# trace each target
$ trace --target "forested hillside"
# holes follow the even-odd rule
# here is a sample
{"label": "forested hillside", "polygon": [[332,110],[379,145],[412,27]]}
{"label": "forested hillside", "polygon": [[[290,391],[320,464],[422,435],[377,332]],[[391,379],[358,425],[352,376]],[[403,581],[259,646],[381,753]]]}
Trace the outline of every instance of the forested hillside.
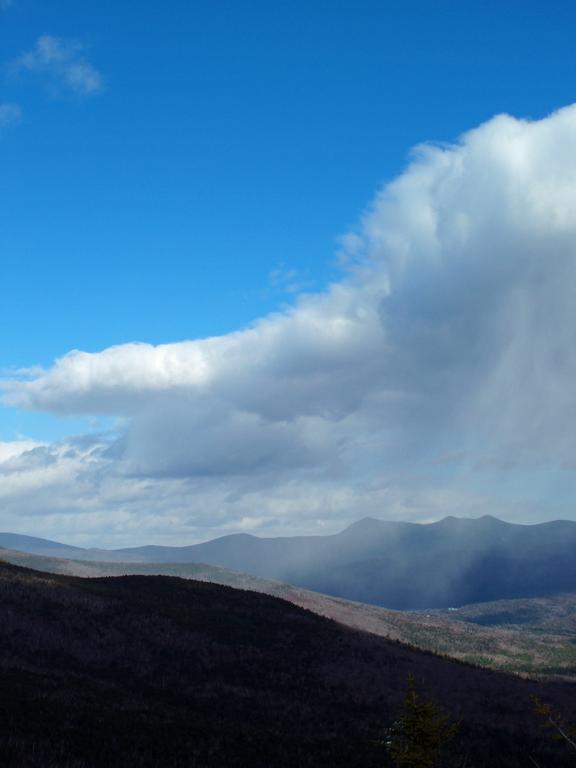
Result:
{"label": "forested hillside", "polygon": [[534,683],[456,663],[343,627],[276,598],[209,584],[166,577],[132,577],[89,579],[45,575],[4,564],[0,570],[0,686],[0,757],[4,766],[196,766],[269,768],[273,766],[355,766],[369,768],[389,765],[381,743],[383,730],[395,720],[411,673],[419,689],[463,723],[445,758],[445,766],[461,766],[464,755],[475,768],[526,766],[529,755],[537,756],[540,766],[570,766],[565,750],[540,730],[529,699],[533,692],[576,720],[575,688],[566,685]]}

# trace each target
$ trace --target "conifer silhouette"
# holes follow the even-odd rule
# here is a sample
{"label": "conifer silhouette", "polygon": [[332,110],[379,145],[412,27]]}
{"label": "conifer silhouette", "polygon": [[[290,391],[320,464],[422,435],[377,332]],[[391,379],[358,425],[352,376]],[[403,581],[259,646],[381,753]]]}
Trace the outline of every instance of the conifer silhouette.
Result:
{"label": "conifer silhouette", "polygon": [[408,682],[408,690],[403,702],[399,718],[386,732],[386,749],[397,768],[434,768],[438,767],[442,747],[454,737],[460,724],[451,722],[449,717],[433,702],[422,698],[416,690],[414,679],[410,674]]}

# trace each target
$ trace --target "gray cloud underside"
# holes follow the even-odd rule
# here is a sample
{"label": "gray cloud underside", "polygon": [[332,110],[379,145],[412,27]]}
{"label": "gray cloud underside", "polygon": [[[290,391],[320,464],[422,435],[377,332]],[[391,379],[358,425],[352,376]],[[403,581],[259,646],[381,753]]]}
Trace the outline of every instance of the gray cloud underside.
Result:
{"label": "gray cloud underside", "polygon": [[[5,402],[23,408],[65,414],[101,414],[119,417],[118,433],[89,447],[49,446],[21,461],[32,461],[30,468],[6,469],[5,477],[20,477],[23,487],[7,496],[16,510],[26,494],[26,483],[41,472],[74,476],[89,485],[96,527],[114,510],[124,509],[120,529],[126,533],[138,521],[152,532],[223,526],[305,528],[312,519],[327,523],[380,512],[417,519],[444,512],[482,512],[489,499],[453,479],[440,487],[436,480],[414,479],[415,467],[437,467],[446,452],[460,458],[447,464],[472,471],[485,466],[525,470],[543,466],[571,468],[575,457],[576,283],[576,107],[569,107],[541,121],[528,122],[501,115],[463,136],[456,145],[418,147],[405,173],[380,191],[355,231],[344,238],[353,265],[344,278],[321,294],[300,296],[291,310],[262,319],[246,329],[226,336],[167,345],[126,344],[94,354],[73,351],[33,377],[4,382]],[[62,515],[78,501],[73,490],[53,495]]]}

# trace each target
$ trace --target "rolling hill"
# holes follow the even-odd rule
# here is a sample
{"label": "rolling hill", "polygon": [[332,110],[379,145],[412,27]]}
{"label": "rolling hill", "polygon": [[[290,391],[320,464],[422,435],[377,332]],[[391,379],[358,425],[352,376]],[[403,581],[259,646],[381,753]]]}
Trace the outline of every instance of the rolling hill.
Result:
{"label": "rolling hill", "polygon": [[537,683],[451,661],[342,626],[282,600],[266,595],[172,577],[143,576],[91,579],[46,574],[0,563],[0,688],[0,759],[6,768],[98,768],[117,764],[127,767],[270,768],[318,766],[369,768],[390,766],[382,745],[385,728],[395,720],[411,674],[422,694],[441,704],[462,725],[443,760],[445,768],[460,768],[464,761],[475,768],[520,768],[535,759],[542,767],[569,768],[573,757],[541,727],[529,701],[534,693],[574,721],[576,712],[573,686],[557,683]]}
{"label": "rolling hill", "polygon": [[[45,572],[91,578],[130,575],[163,575],[198,580],[276,596],[347,626],[412,645],[419,648],[495,669],[541,676],[558,675],[576,680],[576,594],[557,597],[510,601],[464,606],[457,611],[403,612],[328,596],[283,583],[251,576],[222,568],[193,563],[181,564],[119,563],[71,560],[41,556],[0,549],[0,559],[13,564]],[[532,617],[530,625],[525,621],[528,614]]]}

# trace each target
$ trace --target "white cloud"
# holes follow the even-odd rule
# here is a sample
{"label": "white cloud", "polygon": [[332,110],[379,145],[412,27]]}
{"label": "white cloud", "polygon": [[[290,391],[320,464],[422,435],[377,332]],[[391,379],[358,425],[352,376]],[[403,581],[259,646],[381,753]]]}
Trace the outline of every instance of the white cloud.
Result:
{"label": "white cloud", "polygon": [[21,108],[17,104],[9,103],[0,103],[0,131],[4,128],[16,124],[20,121],[22,114]]}
{"label": "white cloud", "polygon": [[85,47],[79,42],[66,40],[50,35],[43,35],[37,41],[33,49],[23,54],[14,64],[15,71],[32,73],[46,78],[51,88],[57,92],[69,91],[82,96],[89,96],[98,94],[103,88],[103,80],[100,73],[85,57]]}
{"label": "white cloud", "polygon": [[[125,344],[94,354],[73,351],[49,369],[3,383],[8,404],[58,413],[107,414],[121,418],[117,437],[89,450],[53,447],[48,452],[66,478],[71,466],[91,491],[90,513],[118,521],[118,537],[128,537],[139,519],[150,540],[186,534],[192,539],[248,521],[268,531],[323,529],[369,513],[423,520],[446,513],[498,512],[515,519],[558,512],[558,500],[545,480],[507,500],[494,473],[535,473],[535,467],[572,468],[576,454],[576,304],[576,105],[534,123],[501,115],[463,136],[456,145],[418,147],[406,172],[379,192],[357,229],[341,240],[349,253],[349,273],[324,293],[299,297],[293,307],[228,336],[165,345]],[[69,509],[86,504],[87,495],[62,484],[50,501]],[[13,495],[12,506],[33,509],[35,498]],[[478,470],[490,466],[483,478],[491,486],[478,491]],[[460,456],[457,462],[437,462],[444,452]]]}
{"label": "white cloud", "polygon": [[0,0],[0,10],[4,10],[10,8],[13,4],[13,0]]}
{"label": "white cloud", "polygon": [[32,440],[15,440],[17,441],[5,442],[0,442],[0,467],[7,462],[13,459],[18,458],[27,452],[43,445]]}
{"label": "white cloud", "polygon": [[326,477],[315,472],[256,479],[235,477],[223,482],[214,477],[150,478],[123,474],[122,462],[107,454],[105,441],[92,440],[52,445],[0,445],[0,460],[3,451],[11,456],[0,461],[0,505],[2,509],[2,529],[42,536],[80,545],[121,547],[152,542],[174,544],[190,543],[234,531],[249,531],[267,535],[335,532],[363,514],[400,519],[427,521],[449,514],[481,515],[488,506],[494,514],[500,511],[489,497],[449,490],[371,482],[363,484],[346,482],[345,476]]}

